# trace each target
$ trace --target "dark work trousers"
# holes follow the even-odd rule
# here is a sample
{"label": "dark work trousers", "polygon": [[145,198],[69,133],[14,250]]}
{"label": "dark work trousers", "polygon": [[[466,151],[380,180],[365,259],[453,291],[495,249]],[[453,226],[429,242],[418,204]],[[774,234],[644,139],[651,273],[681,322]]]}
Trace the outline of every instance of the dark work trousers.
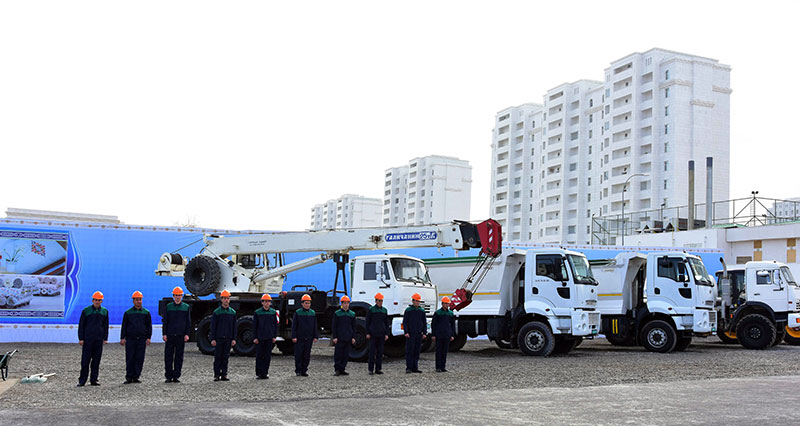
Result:
{"label": "dark work trousers", "polygon": [[214,362],[214,377],[227,377],[228,361],[231,349],[232,339],[217,339],[214,354],[215,355]]}
{"label": "dark work trousers", "polygon": [[125,343],[126,363],[126,379],[133,380],[140,378],[145,357],[146,345],[146,339],[142,338],[140,339],[127,339]]}
{"label": "dark work trousers", "polygon": [[418,364],[420,355],[422,339],[422,335],[415,333],[416,334],[411,334],[409,338],[406,338],[406,368],[413,371],[418,370]]}
{"label": "dark work trousers", "polygon": [[351,341],[343,339],[339,339],[335,345],[334,358],[334,367],[335,371],[345,371],[348,362],[349,354],[349,349]]}
{"label": "dark work trousers", "polygon": [[[88,376],[91,382],[97,382],[99,374],[99,368],[101,360],[103,348],[103,340],[85,340],[82,347],[81,368],[79,378],[79,384],[85,384]],[[89,376],[90,367],[91,365],[91,375]]]}
{"label": "dark work trousers", "polygon": [[295,350],[294,354],[295,358],[295,372],[300,374],[307,373],[310,360],[311,350],[313,342],[313,338],[297,338],[297,342],[295,344]]}
{"label": "dark work trousers", "polygon": [[165,377],[168,379],[178,379],[181,375],[184,353],[185,344],[184,339],[184,335],[173,335],[167,336],[167,340],[165,344],[165,350],[164,354],[165,364]]}
{"label": "dark work trousers", "polygon": [[384,349],[385,341],[385,336],[378,336],[372,335],[369,344],[368,369],[370,372],[382,370],[382,361]]}
{"label": "dark work trousers", "polygon": [[437,338],[435,344],[435,351],[436,349],[435,358],[435,365],[437,370],[442,370],[446,369],[446,363],[447,355],[449,348],[450,340],[447,338]]}
{"label": "dark work trousers", "polygon": [[271,339],[260,339],[256,349],[256,363],[255,368],[257,377],[268,375],[271,359],[271,353],[274,345]]}

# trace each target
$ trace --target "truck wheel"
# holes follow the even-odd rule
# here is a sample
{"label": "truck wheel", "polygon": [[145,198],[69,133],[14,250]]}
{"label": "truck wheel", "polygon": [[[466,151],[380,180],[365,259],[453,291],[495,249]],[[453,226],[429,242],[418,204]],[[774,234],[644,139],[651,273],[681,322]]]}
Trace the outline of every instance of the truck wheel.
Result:
{"label": "truck wheel", "polygon": [[661,320],[652,320],[643,327],[640,338],[642,344],[646,350],[653,352],[664,353],[671,352],[675,347],[677,343],[677,334],[672,325],[665,321]]}
{"label": "truck wheel", "polygon": [[763,315],[759,314],[750,314],[741,319],[737,327],[737,337],[742,346],[749,349],[764,349],[770,346],[775,339],[777,332],[776,328],[772,321]]}
{"label": "truck wheel", "polygon": [[626,336],[624,337],[619,335],[611,334],[606,334],[605,336],[607,341],[611,344],[615,346],[628,347],[635,346],[635,342],[632,336]]}
{"label": "truck wheel", "polygon": [[781,343],[784,339],[786,335],[786,327],[783,327],[776,330],[776,337],[774,341],[772,342],[771,346],[775,346]]}
{"label": "truck wheel", "polygon": [[463,348],[467,341],[468,336],[465,334],[456,334],[454,340],[450,342],[448,352],[458,352]]}
{"label": "truck wheel", "polygon": [[290,340],[284,340],[282,341],[278,341],[276,342],[276,346],[277,346],[282,355],[294,355],[294,343]]}
{"label": "truck wheel", "polygon": [[533,321],[524,325],[518,334],[518,343],[519,347],[524,354],[532,356],[549,356],[553,351],[555,347],[555,337],[547,324],[537,321]]}
{"label": "truck wheel", "polygon": [[199,296],[206,296],[216,291],[219,286],[221,278],[221,273],[220,268],[215,259],[207,256],[200,255],[191,259],[186,266],[184,273],[184,282],[188,291],[193,294]]}
{"label": "truck wheel", "polygon": [[247,315],[237,319],[235,326],[236,345],[233,348],[235,353],[240,356],[255,356],[256,350],[256,346],[253,341],[255,337],[254,320],[252,315]]}
{"label": "truck wheel", "polygon": [[577,345],[580,338],[576,338],[571,336],[556,335],[555,338],[555,346],[552,354],[567,354],[573,350]]}
{"label": "truck wheel", "polygon": [[405,356],[405,336],[390,336],[388,340],[385,343],[384,349],[384,353],[387,357],[394,358],[400,358]]}
{"label": "truck wheel", "polygon": [[579,346],[583,341],[583,337],[576,337],[576,342],[574,347],[573,350]]}
{"label": "truck wheel", "polygon": [[728,344],[733,344],[738,343],[738,339],[736,338],[736,334],[735,332],[725,331],[718,331],[717,336],[723,343]]}
{"label": "truck wheel", "polygon": [[785,329],[786,333],[784,339],[785,342],[790,345],[800,345],[800,330],[796,331],[786,325]]}
{"label": "truck wheel", "polygon": [[356,343],[355,344],[351,344],[348,356],[350,361],[361,362],[368,360],[369,349],[368,342],[366,338],[366,326],[364,318],[357,318],[356,321],[354,338]]}
{"label": "truck wheel", "polygon": [[498,347],[502,349],[511,349],[513,348],[511,343],[512,342],[508,340],[496,339],[495,342]]}
{"label": "truck wheel", "polygon": [[681,352],[687,349],[690,345],[692,341],[692,337],[682,337],[680,338],[679,338],[675,346],[674,350],[676,351],[680,351]]}
{"label": "truck wheel", "polygon": [[428,334],[423,340],[421,344],[421,353],[429,352],[433,350],[434,346],[433,341],[430,334]]}
{"label": "truck wheel", "polygon": [[211,345],[210,335],[212,316],[210,315],[203,318],[197,325],[195,336],[197,344],[197,346],[201,353],[208,355],[213,355],[215,347]]}

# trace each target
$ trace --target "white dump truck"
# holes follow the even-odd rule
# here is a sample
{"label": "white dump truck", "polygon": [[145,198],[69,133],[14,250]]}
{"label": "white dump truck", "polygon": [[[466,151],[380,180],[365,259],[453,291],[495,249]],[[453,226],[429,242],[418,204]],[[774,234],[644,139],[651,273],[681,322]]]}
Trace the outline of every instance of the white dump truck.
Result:
{"label": "white dump truck", "polygon": [[[597,299],[597,284],[586,258],[582,253],[556,248],[536,249],[504,249],[502,255],[495,259],[479,287],[473,292],[471,304],[455,312],[458,337],[451,344],[452,349],[460,349],[468,337],[486,335],[502,348],[518,348],[527,355],[547,356],[553,353],[566,353],[572,350],[586,337],[598,334],[600,316],[595,310]],[[432,281],[436,283],[440,297],[456,293],[476,261],[474,257],[425,259]]]}
{"label": "white dump truck", "polygon": [[699,257],[683,252],[658,252],[646,254],[623,252],[611,259],[591,261],[593,274],[599,283],[597,309],[601,315],[601,332],[611,344],[625,346],[641,345],[650,351],[662,353],[685,350],[691,343],[693,336],[709,336],[716,330],[716,313],[714,306],[716,295],[715,283]]}
{"label": "white dump truck", "polygon": [[717,335],[725,343],[739,343],[748,349],[763,349],[776,345],[784,340],[789,344],[800,345],[800,287],[796,281],[788,265],[775,261],[753,261],[727,268],[722,258],[723,270],[717,272],[719,288],[719,300],[717,307],[719,321]]}

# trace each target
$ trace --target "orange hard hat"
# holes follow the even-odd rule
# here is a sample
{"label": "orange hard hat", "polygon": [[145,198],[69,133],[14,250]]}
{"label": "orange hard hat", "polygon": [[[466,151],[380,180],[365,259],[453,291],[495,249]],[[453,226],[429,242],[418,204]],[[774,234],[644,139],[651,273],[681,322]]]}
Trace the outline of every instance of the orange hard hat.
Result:
{"label": "orange hard hat", "polygon": [[340,298],[340,302],[350,302],[350,298],[346,295],[344,295]]}
{"label": "orange hard hat", "polygon": [[270,295],[268,294],[263,294],[261,298],[262,301],[271,301],[272,299]]}
{"label": "orange hard hat", "polygon": [[422,301],[421,300],[421,295],[417,293],[414,293],[412,296],[412,300]]}
{"label": "orange hard hat", "polygon": [[172,292],[173,295],[182,295],[184,294],[183,290],[179,287],[175,287]]}
{"label": "orange hard hat", "polygon": [[228,290],[224,290],[220,293],[220,297],[230,297],[231,295],[231,294]]}
{"label": "orange hard hat", "polygon": [[445,296],[443,298],[442,296],[441,302],[447,304],[451,303],[451,301],[449,297]]}
{"label": "orange hard hat", "polygon": [[92,296],[93,299],[103,300],[104,298],[104,297],[103,293],[99,291],[95,291]]}
{"label": "orange hard hat", "polygon": [[301,301],[310,301],[312,300],[310,296],[308,294],[304,294],[301,298]]}
{"label": "orange hard hat", "polygon": [[139,291],[137,290],[132,294],[132,298],[143,298],[143,294]]}
{"label": "orange hard hat", "polygon": [[375,299],[378,300],[383,300],[384,298],[384,297],[381,293],[377,293],[375,296]]}

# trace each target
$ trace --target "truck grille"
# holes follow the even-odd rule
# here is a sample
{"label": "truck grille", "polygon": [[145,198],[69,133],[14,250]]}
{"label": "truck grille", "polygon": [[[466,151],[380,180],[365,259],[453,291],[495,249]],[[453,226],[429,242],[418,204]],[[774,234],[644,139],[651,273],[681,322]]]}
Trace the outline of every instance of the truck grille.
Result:
{"label": "truck grille", "polygon": [[431,314],[433,311],[431,305],[426,303],[420,303],[420,305],[425,311],[426,315]]}

